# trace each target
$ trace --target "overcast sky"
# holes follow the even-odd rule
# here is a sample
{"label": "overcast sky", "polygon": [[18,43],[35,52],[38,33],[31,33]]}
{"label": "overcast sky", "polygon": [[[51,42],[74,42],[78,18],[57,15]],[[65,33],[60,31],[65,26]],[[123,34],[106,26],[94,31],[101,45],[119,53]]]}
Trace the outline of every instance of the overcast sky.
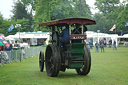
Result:
{"label": "overcast sky", "polygon": [[[0,0],[0,11],[4,18],[9,19],[12,14],[11,9],[12,11],[13,1],[14,0]],[[89,6],[94,7],[94,4],[95,0],[86,0],[87,4],[89,4]],[[92,13],[95,13],[97,11],[92,9],[91,8]]]}
{"label": "overcast sky", "polygon": [[11,11],[12,9],[13,4],[13,0],[0,0],[0,11],[4,18],[10,18],[10,15],[12,15]]}

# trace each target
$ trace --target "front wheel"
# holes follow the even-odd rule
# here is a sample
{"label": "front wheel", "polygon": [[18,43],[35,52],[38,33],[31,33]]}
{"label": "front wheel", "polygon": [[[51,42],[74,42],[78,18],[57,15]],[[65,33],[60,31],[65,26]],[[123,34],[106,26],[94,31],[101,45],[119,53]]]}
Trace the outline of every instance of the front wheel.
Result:
{"label": "front wheel", "polygon": [[83,58],[84,60],[83,67],[78,69],[76,69],[77,74],[80,75],[86,75],[90,72],[91,64],[91,56],[89,48],[85,45],[84,48]]}
{"label": "front wheel", "polygon": [[42,51],[40,51],[39,58],[39,67],[41,72],[43,72],[44,68],[44,52]]}

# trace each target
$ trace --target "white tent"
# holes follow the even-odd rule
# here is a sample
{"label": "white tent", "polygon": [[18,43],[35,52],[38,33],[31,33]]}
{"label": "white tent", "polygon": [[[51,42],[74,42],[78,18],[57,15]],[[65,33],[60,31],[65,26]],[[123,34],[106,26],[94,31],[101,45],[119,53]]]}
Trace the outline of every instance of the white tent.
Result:
{"label": "white tent", "polygon": [[19,32],[21,33],[18,32],[14,35],[10,35],[6,37],[8,38],[12,38],[16,39],[21,38],[21,39],[26,38],[48,38],[49,36],[49,32]]}
{"label": "white tent", "polygon": [[117,43],[118,34],[117,36],[117,34],[113,34],[99,33],[91,31],[87,31],[86,33],[87,37],[87,41],[88,43],[91,38],[93,41],[93,46],[96,42],[97,41],[98,41],[104,38],[105,38],[107,43],[109,43],[107,42],[111,39],[113,40],[111,41],[116,40]]}

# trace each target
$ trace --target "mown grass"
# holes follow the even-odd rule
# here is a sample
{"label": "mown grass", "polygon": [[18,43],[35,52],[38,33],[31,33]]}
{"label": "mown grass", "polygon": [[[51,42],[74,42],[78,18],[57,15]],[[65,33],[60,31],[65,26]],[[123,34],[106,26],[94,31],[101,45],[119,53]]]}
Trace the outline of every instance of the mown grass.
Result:
{"label": "mown grass", "polygon": [[43,73],[39,71],[38,58],[38,56],[31,58],[26,59],[21,62],[14,63],[5,65],[1,67],[0,68],[0,85],[128,85],[128,47],[118,47],[118,50],[114,52],[112,48],[105,48],[105,52],[103,53],[100,52],[95,54],[94,49],[91,49],[92,60],[92,64],[90,73],[86,76],[82,76],[78,75],[77,74],[74,69],[67,69],[66,72],[60,72],[58,76],[59,77],[48,77],[45,70],[44,71]]}

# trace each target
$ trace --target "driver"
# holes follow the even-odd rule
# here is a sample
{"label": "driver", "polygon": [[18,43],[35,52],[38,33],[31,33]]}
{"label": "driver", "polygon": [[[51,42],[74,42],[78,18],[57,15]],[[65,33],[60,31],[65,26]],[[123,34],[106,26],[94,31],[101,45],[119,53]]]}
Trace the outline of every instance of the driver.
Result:
{"label": "driver", "polygon": [[64,43],[69,43],[70,38],[69,35],[69,29],[68,24],[64,30],[62,30],[62,32],[59,38],[60,44],[61,47]]}

